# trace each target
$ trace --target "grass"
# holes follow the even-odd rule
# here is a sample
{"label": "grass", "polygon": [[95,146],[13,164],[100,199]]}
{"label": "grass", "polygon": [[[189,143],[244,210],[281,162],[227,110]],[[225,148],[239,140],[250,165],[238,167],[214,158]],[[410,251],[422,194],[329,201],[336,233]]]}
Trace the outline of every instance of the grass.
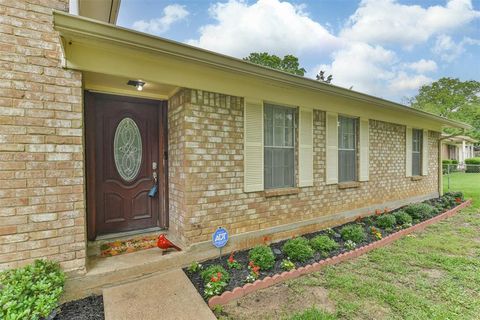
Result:
{"label": "grass", "polygon": [[[460,191],[464,192],[467,197],[480,200],[480,173],[469,173],[457,172],[450,174],[450,188],[448,188],[448,176],[446,175],[443,176],[443,182],[444,192],[451,191]],[[477,201],[474,205],[474,207],[480,208],[480,201]]]}
{"label": "grass", "polygon": [[[302,302],[317,288],[327,289],[328,303],[317,301],[311,307],[305,306],[303,310],[289,311],[283,308],[282,318],[293,320],[328,319],[480,319],[480,174],[468,174],[456,173],[451,175],[450,191],[459,190],[464,192],[466,197],[474,199],[474,205],[451,218],[430,226],[424,231],[415,233],[383,248],[375,250],[354,260],[326,268],[320,272],[311,274],[288,282],[288,301],[291,307]],[[277,319],[278,310],[263,308],[260,319]],[[271,292],[279,288],[274,287],[264,290],[265,294],[257,299],[263,305],[269,305],[268,300]],[[233,308],[255,308],[253,302],[242,302]],[[229,317],[229,308],[225,309],[224,315],[229,319],[240,319]],[[329,305],[330,313],[323,307]]]}

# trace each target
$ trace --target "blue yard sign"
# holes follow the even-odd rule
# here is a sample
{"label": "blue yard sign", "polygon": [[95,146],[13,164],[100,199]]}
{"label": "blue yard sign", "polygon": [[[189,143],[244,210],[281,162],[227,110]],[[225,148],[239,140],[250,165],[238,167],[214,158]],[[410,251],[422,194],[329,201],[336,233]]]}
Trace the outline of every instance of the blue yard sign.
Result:
{"label": "blue yard sign", "polygon": [[214,246],[218,248],[221,248],[225,246],[228,241],[228,234],[227,230],[221,227],[219,227],[214,233],[212,237],[212,241]]}

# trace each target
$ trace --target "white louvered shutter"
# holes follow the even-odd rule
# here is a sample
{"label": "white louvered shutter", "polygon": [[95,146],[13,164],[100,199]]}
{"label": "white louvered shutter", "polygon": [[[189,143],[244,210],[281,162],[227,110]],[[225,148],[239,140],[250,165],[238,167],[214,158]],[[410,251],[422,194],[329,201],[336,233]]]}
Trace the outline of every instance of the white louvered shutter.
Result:
{"label": "white louvered shutter", "polygon": [[359,181],[369,181],[369,119],[364,118],[360,118],[359,139],[359,173],[358,177]]}
{"label": "white louvered shutter", "polygon": [[300,108],[299,113],[299,163],[298,167],[299,169],[299,186],[302,187],[313,186],[313,110],[305,108]]}
{"label": "white louvered shutter", "polygon": [[326,115],[326,184],[334,184],[338,183],[338,113],[327,112]]}
{"label": "white louvered shutter", "polygon": [[428,130],[423,130],[423,134],[422,153],[422,174],[423,176],[427,176],[428,174],[429,162],[429,158],[428,149],[429,151],[428,144]]}
{"label": "white louvered shutter", "polygon": [[263,138],[264,134],[263,129],[264,125],[263,110],[263,104],[261,101],[245,100],[244,113],[244,191],[247,192],[262,191],[264,188],[264,149]]}
{"label": "white louvered shutter", "polygon": [[406,176],[411,178],[412,174],[412,128],[410,127],[406,127]]}

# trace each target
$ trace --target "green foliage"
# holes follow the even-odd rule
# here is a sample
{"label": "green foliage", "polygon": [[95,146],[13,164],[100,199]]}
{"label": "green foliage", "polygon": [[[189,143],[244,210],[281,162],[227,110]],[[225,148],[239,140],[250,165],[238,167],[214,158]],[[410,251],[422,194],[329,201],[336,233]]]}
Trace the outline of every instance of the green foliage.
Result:
{"label": "green foliage", "polygon": [[220,279],[216,281],[210,281],[205,284],[204,293],[205,298],[208,299],[216,295],[220,295],[228,284],[222,277],[221,279]]}
{"label": "green foliage", "polygon": [[477,157],[473,158],[465,159],[465,163],[468,164],[473,164],[480,165],[480,157]]}
{"label": "green foliage", "polygon": [[289,271],[295,268],[295,264],[291,261],[288,259],[283,259],[281,263],[281,268],[284,270]]}
{"label": "green foliage", "polygon": [[195,261],[190,264],[190,265],[187,269],[188,272],[191,273],[195,273],[200,271],[201,269],[202,271],[202,265],[199,263]]}
{"label": "green foliage", "polygon": [[351,250],[355,249],[357,245],[354,241],[351,240],[347,240],[344,244],[344,245],[347,250]]}
{"label": "green foliage", "polygon": [[314,252],[312,248],[311,248],[307,239],[303,237],[298,237],[289,240],[284,244],[282,249],[284,254],[286,254],[290,260],[295,261],[303,262],[307,260],[312,257]]}
{"label": "green foliage", "polygon": [[249,251],[249,260],[253,262],[255,266],[259,266],[262,270],[268,270],[272,268],[274,266],[275,262],[275,257],[273,252],[271,248],[267,246],[263,245],[260,245],[255,247]]}
{"label": "green foliage", "polygon": [[299,63],[298,58],[292,55],[284,55],[283,59],[275,55],[271,55],[267,52],[259,53],[255,52],[246,57],[242,59],[250,62],[260,65],[283,71],[289,73],[297,75],[302,76],[306,73],[305,69],[300,67]]}
{"label": "green foliage", "polygon": [[376,226],[383,229],[392,229],[396,224],[397,223],[396,218],[393,214],[383,214],[376,219]]}
{"label": "green foliage", "polygon": [[364,241],[366,238],[366,234],[362,226],[357,224],[351,224],[344,227],[340,230],[341,235],[343,240],[346,241],[350,240],[356,243],[360,243]]}
{"label": "green foliage", "polygon": [[313,307],[311,308],[306,310],[302,312],[294,314],[289,320],[333,320],[337,319],[334,315],[325,311]]}
{"label": "green foliage", "polygon": [[412,107],[439,115],[448,118],[464,122],[471,125],[475,128],[467,134],[476,139],[480,139],[480,82],[474,80],[464,81],[452,78],[444,77],[430,84],[422,86],[419,90],[419,92],[415,97],[410,99],[410,103]]}
{"label": "green foliage", "polygon": [[200,275],[204,282],[205,283],[207,283],[211,281],[212,277],[217,277],[219,272],[220,273],[222,274],[221,278],[224,282],[228,283],[230,279],[230,276],[227,270],[226,270],[220,265],[211,265],[201,272]]}
{"label": "green foliage", "polygon": [[332,239],[325,235],[319,235],[310,240],[310,246],[316,251],[321,252],[322,256],[326,256],[332,251],[336,249],[338,249],[339,245]]}
{"label": "green foliage", "polygon": [[469,173],[480,173],[480,157],[474,157],[476,158],[465,159],[466,167],[466,172]]}
{"label": "green foliage", "polygon": [[436,211],[434,207],[428,204],[424,203],[417,203],[415,204],[411,204],[405,207],[404,211],[408,214],[415,220],[424,220],[430,218],[435,215]]}
{"label": "green foliage", "polygon": [[45,260],[36,260],[34,263],[21,268],[10,270],[0,273],[0,319],[9,320],[16,320],[27,319],[34,320],[47,317],[58,305],[59,298],[63,291],[65,276],[58,263]]}
{"label": "green foliage", "polygon": [[402,225],[400,226],[411,225],[413,221],[411,216],[409,214],[402,210],[400,210],[396,212],[395,211],[394,215],[396,219],[397,224]]}

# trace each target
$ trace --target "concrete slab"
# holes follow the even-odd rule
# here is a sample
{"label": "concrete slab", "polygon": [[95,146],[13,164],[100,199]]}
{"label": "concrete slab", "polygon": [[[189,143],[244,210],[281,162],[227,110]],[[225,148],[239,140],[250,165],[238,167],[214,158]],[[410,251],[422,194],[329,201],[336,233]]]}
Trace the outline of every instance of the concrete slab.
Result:
{"label": "concrete slab", "polygon": [[216,318],[192,284],[181,269],[176,269],[171,271],[137,281],[105,289],[103,291],[105,319],[110,320],[136,319],[149,320],[167,319],[172,320],[185,320],[189,319],[204,320],[215,320]]}

